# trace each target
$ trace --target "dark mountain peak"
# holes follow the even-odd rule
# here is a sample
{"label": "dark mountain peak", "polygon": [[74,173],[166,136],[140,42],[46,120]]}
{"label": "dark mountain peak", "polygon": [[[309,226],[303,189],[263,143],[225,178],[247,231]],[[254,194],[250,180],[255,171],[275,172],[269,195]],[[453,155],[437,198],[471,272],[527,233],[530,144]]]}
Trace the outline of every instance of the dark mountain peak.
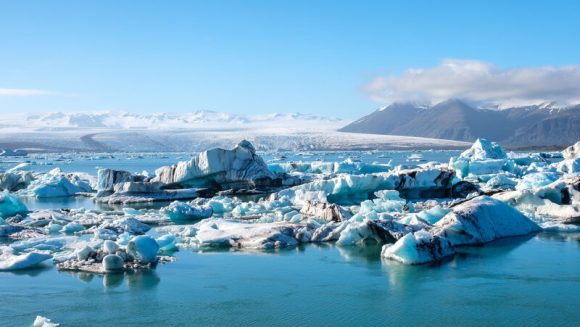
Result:
{"label": "dark mountain peak", "polygon": [[473,110],[476,109],[470,106],[462,100],[461,100],[457,98],[453,98],[437,103],[434,107],[433,105],[433,109],[447,108],[454,107],[452,108],[467,109]]}
{"label": "dark mountain peak", "polygon": [[494,109],[480,109],[467,103],[461,99],[453,98],[439,103],[432,107],[418,105],[411,102],[397,102],[382,108],[344,127],[340,131],[349,132],[414,136],[467,141],[473,141],[478,138],[487,138],[513,147],[555,145],[563,145],[576,142],[580,137],[580,106],[572,106],[568,108],[557,107],[553,104],[547,104],[498,110]]}

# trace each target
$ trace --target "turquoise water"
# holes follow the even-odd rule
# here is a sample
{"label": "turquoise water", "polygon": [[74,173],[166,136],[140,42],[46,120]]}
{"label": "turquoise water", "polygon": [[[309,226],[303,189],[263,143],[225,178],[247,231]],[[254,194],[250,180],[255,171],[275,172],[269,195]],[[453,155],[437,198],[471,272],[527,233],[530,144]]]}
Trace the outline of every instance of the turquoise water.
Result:
{"label": "turquoise water", "polygon": [[[185,250],[176,253],[176,262],[158,266],[155,270],[126,275],[97,275],[59,272],[51,266],[17,273],[0,272],[0,326],[30,326],[37,315],[43,315],[65,326],[295,326],[305,325],[360,326],[406,325],[426,326],[575,326],[580,325],[580,312],[577,308],[580,298],[580,234],[542,233],[534,236],[501,240],[479,247],[464,248],[450,261],[436,265],[406,266],[394,262],[381,260],[379,246],[345,247],[312,245],[272,252],[243,252],[217,251],[204,253]],[[97,166],[135,171],[149,170],[187,158],[184,154],[150,155],[139,156],[118,154],[112,157],[70,157],[57,161],[51,158],[41,163],[33,159],[32,171],[44,171],[59,167],[66,171],[81,171],[94,174]],[[413,152],[381,152],[321,153],[288,155],[285,161],[310,160],[342,161],[349,157],[368,162],[415,164],[433,160],[445,162],[458,151],[421,152],[423,162],[407,159]],[[96,205],[89,197],[26,201],[30,209],[87,208],[119,210]],[[0,169],[10,168],[18,163],[4,159],[0,163]],[[266,160],[273,160],[277,155],[265,155]]]}
{"label": "turquoise water", "polygon": [[177,253],[177,262],[159,266],[156,270],[127,276],[103,276],[73,274],[49,269],[30,271],[20,274],[0,273],[0,326],[29,326],[37,314],[49,317],[65,326],[265,326],[290,326],[309,325],[360,326],[399,325],[438,326],[460,325],[469,326],[578,326],[580,312],[577,307],[580,296],[580,240],[574,235],[544,233],[531,237],[497,241],[482,247],[466,248],[450,262],[430,266],[408,266],[379,260],[379,247],[351,248],[311,245],[295,249],[272,252],[221,252],[199,253],[184,251]]}

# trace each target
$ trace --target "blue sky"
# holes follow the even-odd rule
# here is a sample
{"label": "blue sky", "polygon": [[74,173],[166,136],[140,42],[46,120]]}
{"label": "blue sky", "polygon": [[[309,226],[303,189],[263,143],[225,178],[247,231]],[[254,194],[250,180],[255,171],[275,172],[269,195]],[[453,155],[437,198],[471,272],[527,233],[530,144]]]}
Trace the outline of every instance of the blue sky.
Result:
{"label": "blue sky", "polygon": [[361,116],[381,105],[381,97],[369,95],[368,84],[380,76],[396,76],[413,67],[437,67],[445,59],[470,59],[492,64],[499,69],[576,65],[580,51],[580,2],[576,1],[360,1],[70,1],[20,1],[0,1],[0,91],[0,112],[47,111],[121,110],[135,112],[176,112],[202,109],[250,114],[274,112],[305,112],[349,118]]}

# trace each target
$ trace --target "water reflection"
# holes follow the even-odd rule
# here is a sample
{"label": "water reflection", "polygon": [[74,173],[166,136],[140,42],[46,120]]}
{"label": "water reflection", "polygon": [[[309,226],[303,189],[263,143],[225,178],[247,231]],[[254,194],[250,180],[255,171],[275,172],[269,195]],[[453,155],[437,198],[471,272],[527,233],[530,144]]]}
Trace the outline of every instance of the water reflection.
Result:
{"label": "water reflection", "polygon": [[490,263],[489,259],[504,257],[531,239],[536,236],[533,234],[529,235],[501,239],[479,246],[468,246],[458,247],[456,255],[439,262],[435,262],[421,265],[406,265],[392,260],[382,259],[383,267],[388,276],[389,285],[398,288],[417,287],[421,280],[432,280],[434,275],[446,272],[451,272],[455,271],[463,265],[475,262],[485,262]]}
{"label": "water reflection", "polygon": [[27,269],[8,271],[1,271],[0,273],[6,274],[10,274],[18,276],[22,276],[35,277],[45,272],[49,271],[53,269],[52,265],[47,263],[43,263],[41,264]]}
{"label": "water reflection", "polygon": [[155,289],[161,280],[155,269],[147,269],[130,272],[122,273],[97,274],[86,272],[63,272],[72,276],[85,283],[90,284],[97,280],[101,279],[101,283],[105,289],[114,289],[119,287],[126,283],[127,289],[138,291]]}
{"label": "water reflection", "polygon": [[457,250],[456,259],[465,258],[469,259],[474,258],[472,259],[488,258],[498,256],[504,256],[522,245],[536,236],[536,234],[528,234],[530,235],[519,236],[500,239],[478,246],[468,246],[458,247]]}
{"label": "water reflection", "polygon": [[346,261],[351,262],[358,262],[373,263],[380,262],[382,245],[375,243],[373,244],[365,244],[362,246],[336,246],[340,254]]}
{"label": "water reflection", "polygon": [[542,232],[544,233],[539,233],[536,237],[541,240],[553,241],[568,242],[576,242],[578,246],[579,244],[580,246],[580,234],[575,232],[569,233],[547,232]]}

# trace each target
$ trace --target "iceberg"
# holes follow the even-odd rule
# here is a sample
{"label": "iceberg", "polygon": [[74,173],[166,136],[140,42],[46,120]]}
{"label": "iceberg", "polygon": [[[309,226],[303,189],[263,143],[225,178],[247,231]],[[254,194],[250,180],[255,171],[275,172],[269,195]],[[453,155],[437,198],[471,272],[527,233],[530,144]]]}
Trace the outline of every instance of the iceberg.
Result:
{"label": "iceberg", "polygon": [[304,216],[320,218],[326,221],[330,221],[341,222],[349,219],[352,215],[351,213],[339,205],[322,202],[317,202],[307,201],[301,209],[299,213]]}
{"label": "iceberg", "polygon": [[135,237],[130,240],[127,246],[127,253],[135,258],[139,262],[143,264],[147,264],[155,261],[159,250],[159,246],[156,241],[152,238],[148,236],[144,235],[140,235]]}
{"label": "iceberg", "polygon": [[14,255],[10,249],[0,249],[0,271],[4,271],[21,270],[35,267],[43,262],[52,258],[52,256],[47,254],[32,252],[20,255]]}
{"label": "iceberg", "polygon": [[580,141],[578,141],[578,142],[571,146],[563,150],[562,153],[563,157],[567,160],[571,160],[580,158]]}
{"label": "iceberg", "polygon": [[514,172],[516,168],[514,161],[510,160],[499,144],[483,139],[477,139],[471,148],[461,153],[457,159],[451,158],[449,162],[449,168],[454,170],[457,176],[463,179],[469,176],[494,175],[505,171],[510,172]]}
{"label": "iceberg", "polygon": [[151,228],[150,226],[144,223],[133,217],[127,217],[119,219],[112,221],[107,221],[98,226],[98,230],[109,230],[115,234],[119,235],[126,232],[132,235],[142,235],[148,232]]}
{"label": "iceberg", "polygon": [[436,261],[440,261],[455,254],[455,249],[451,242],[443,237],[435,236],[424,230],[420,230],[416,232],[407,234],[395,243],[384,245],[380,255],[384,258],[398,261],[404,264],[422,264]]}
{"label": "iceberg", "polygon": [[102,261],[103,269],[107,272],[119,272],[123,270],[124,266],[124,261],[122,257],[118,255],[114,254],[109,254],[104,257]]}
{"label": "iceberg", "polygon": [[294,187],[280,194],[285,194],[303,192],[300,194],[325,195],[328,201],[334,203],[357,203],[361,201],[366,200],[375,192],[381,190],[396,190],[405,198],[410,199],[436,197],[448,197],[455,181],[453,172],[445,169],[416,169],[412,170],[402,170],[384,173],[357,175],[351,175],[341,174],[334,178],[317,180],[309,183]]}
{"label": "iceberg", "polygon": [[35,327],[57,327],[61,324],[52,322],[52,320],[42,316],[37,316],[34,321],[32,326]]}
{"label": "iceberg", "polygon": [[206,207],[194,206],[183,202],[175,201],[166,207],[163,207],[160,211],[161,213],[166,215],[174,222],[184,222],[203,219],[211,217],[213,214],[213,208],[210,206]]}
{"label": "iceberg", "polygon": [[435,236],[443,237],[450,241],[453,246],[480,244],[507,237],[525,235],[540,231],[540,227],[517,210],[501,201],[491,197],[485,196],[480,196],[451,207],[452,211],[435,224],[434,228],[431,232]]}
{"label": "iceberg", "polygon": [[24,216],[28,211],[28,209],[24,203],[14,195],[10,194],[6,191],[0,193],[0,218],[5,218],[14,216],[19,214]]}
{"label": "iceberg", "polygon": [[18,193],[25,196],[40,198],[65,197],[75,196],[76,194],[86,192],[92,192],[93,190],[89,182],[80,178],[77,174],[64,174],[60,169],[56,168],[32,181],[27,188],[19,191]]}
{"label": "iceberg", "polygon": [[195,225],[196,230],[195,239],[200,246],[241,248],[254,249],[269,249],[289,247],[293,247],[299,244],[298,240],[295,236],[295,230],[297,226],[292,224],[283,222],[263,223],[252,223],[221,219],[207,219]]}
{"label": "iceberg", "polygon": [[144,181],[145,176],[133,176],[130,172],[126,171],[109,169],[99,169],[97,172],[97,190],[99,193],[106,192],[113,192],[115,185],[126,182]]}
{"label": "iceberg", "polygon": [[516,208],[538,223],[543,227],[558,224],[580,224],[580,176],[559,180],[542,187],[530,190],[521,190],[508,192],[504,192],[493,195],[493,197],[506,203]]}
{"label": "iceberg", "polygon": [[302,162],[278,163],[272,163],[268,165],[269,170],[274,172],[283,173],[321,174],[327,175],[336,174],[366,174],[384,172],[389,171],[392,167],[388,164],[371,164],[360,162],[349,158],[341,162],[326,162],[322,161]]}
{"label": "iceberg", "polygon": [[554,173],[545,173],[540,172],[536,173],[533,173],[525,175],[520,180],[515,187],[516,190],[530,190],[543,187],[548,185],[554,182],[559,179],[558,175]]}
{"label": "iceberg", "polygon": [[506,159],[507,156],[503,149],[496,143],[483,138],[478,138],[471,147],[460,154],[459,158],[474,160],[499,159]]}
{"label": "iceberg", "polygon": [[277,174],[269,170],[262,158],[255,153],[255,149],[250,142],[243,140],[234,149],[228,150],[217,148],[205,151],[188,161],[180,162],[172,166],[162,167],[156,170],[156,175],[153,181],[157,181],[167,185],[183,187],[205,187],[227,189],[258,188],[286,185],[286,181],[294,184],[293,180],[284,180],[285,174]]}
{"label": "iceberg", "polygon": [[15,172],[10,172],[0,173],[0,192],[5,190],[11,192],[26,188],[34,179],[31,172],[25,171],[19,171]]}

